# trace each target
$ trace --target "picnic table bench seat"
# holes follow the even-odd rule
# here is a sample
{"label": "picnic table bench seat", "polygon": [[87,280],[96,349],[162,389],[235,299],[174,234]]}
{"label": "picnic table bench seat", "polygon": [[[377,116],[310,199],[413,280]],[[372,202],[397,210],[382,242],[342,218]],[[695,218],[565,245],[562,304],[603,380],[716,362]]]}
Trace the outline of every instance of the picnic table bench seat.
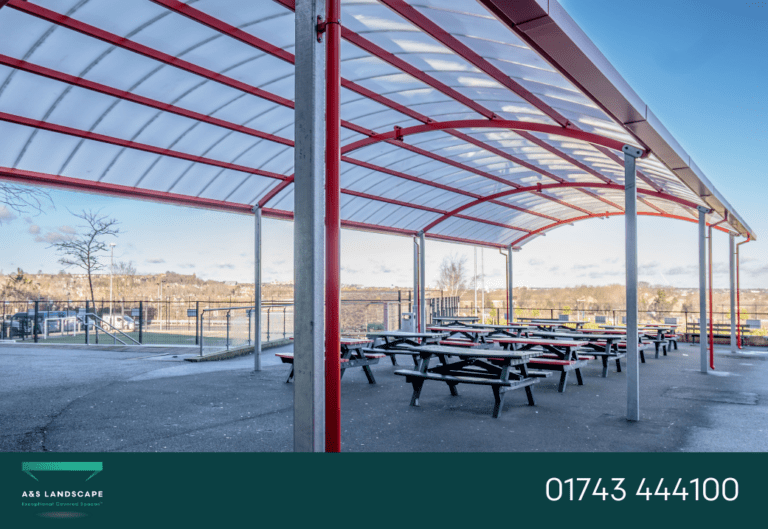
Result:
{"label": "picnic table bench seat", "polygon": [[466,347],[474,347],[484,345],[479,342],[472,342],[468,340],[462,339],[448,339],[437,342],[441,345],[451,346]]}
{"label": "picnic table bench seat", "polygon": [[[387,356],[378,352],[366,352],[364,349],[363,354],[364,358],[340,358],[340,378],[343,378],[346,369],[350,367],[362,367],[369,369],[368,365],[378,363],[378,360]],[[294,375],[294,353],[275,353],[275,356],[279,357],[283,363],[292,365],[288,378],[285,381],[289,384]],[[365,373],[369,380],[369,383],[375,383],[375,379],[372,379],[371,373],[366,370]],[[367,360],[373,360],[369,363]]]}
{"label": "picnic table bench seat", "polygon": [[[397,370],[394,374],[406,377],[406,383],[414,383],[414,379],[422,381],[427,380],[442,381],[449,385],[452,395],[459,395],[455,387],[458,383],[463,383],[492,386],[495,401],[492,416],[498,419],[503,403],[503,395],[508,391],[521,388],[526,388],[538,382],[538,378],[528,377],[517,380],[501,380],[497,378],[485,378],[482,373],[476,373],[464,375],[452,375],[429,372],[422,372],[414,370]],[[415,392],[411,402],[411,406],[418,406],[419,392]],[[529,405],[535,405],[532,395],[527,388]]]}
{"label": "picnic table bench seat", "polygon": [[583,380],[581,372],[581,368],[587,366],[588,360],[584,359],[574,360],[567,360],[552,358],[547,358],[537,357],[529,360],[528,365],[532,370],[541,371],[561,372],[558,388],[558,392],[563,393],[566,387],[568,376],[571,371],[575,372],[578,385],[583,385]]}

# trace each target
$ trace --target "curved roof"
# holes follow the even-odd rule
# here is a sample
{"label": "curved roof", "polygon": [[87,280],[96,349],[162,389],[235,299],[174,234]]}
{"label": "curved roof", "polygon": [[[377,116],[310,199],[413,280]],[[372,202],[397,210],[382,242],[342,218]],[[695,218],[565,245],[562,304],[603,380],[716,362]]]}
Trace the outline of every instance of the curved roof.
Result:
{"label": "curved roof", "polygon": [[[554,0],[478,0],[354,0],[342,2],[341,190],[341,226],[410,235],[424,230],[429,237],[493,246],[522,245],[543,232],[579,220],[623,214],[623,143],[640,147],[648,155],[638,161],[638,213],[695,221],[699,205],[714,210],[708,221],[745,236],[755,235],[580,29]],[[112,0],[0,0],[0,178],[238,212],[260,205],[266,216],[291,219],[293,210],[294,0],[154,0],[123,2]]]}

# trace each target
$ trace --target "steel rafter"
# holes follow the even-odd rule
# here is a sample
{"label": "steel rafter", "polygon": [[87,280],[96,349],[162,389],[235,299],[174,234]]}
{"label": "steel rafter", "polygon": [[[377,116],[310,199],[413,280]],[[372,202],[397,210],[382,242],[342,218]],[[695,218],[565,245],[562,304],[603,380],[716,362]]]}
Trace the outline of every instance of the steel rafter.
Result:
{"label": "steel rafter", "polygon": [[[560,221],[538,229],[518,239],[511,243],[513,246],[521,243],[527,239],[530,239],[559,226],[573,223],[594,218],[597,218],[623,215],[624,213],[612,212],[614,213],[594,214]],[[698,220],[667,213],[638,212],[637,216],[643,216],[660,217],[694,223],[698,223]],[[717,226],[716,229],[725,233],[731,233],[728,229]]]}
{"label": "steel rafter", "polygon": [[[593,188],[610,189],[620,191],[624,191],[624,186],[614,183],[609,183],[566,182],[554,184],[541,184],[498,193],[484,197],[458,207],[440,218],[435,220],[422,229],[426,233],[437,225],[446,220],[467,209],[488,201],[521,193],[535,193],[545,189],[562,188]],[[664,200],[690,206],[692,203],[675,196],[648,190],[638,189],[638,193],[648,195],[660,200]],[[588,215],[600,217],[608,215],[606,213],[596,214],[588,213]],[[574,219],[565,219],[557,222],[569,222]],[[534,230],[530,234],[534,234],[539,230]]]}
{"label": "steel rafter", "polygon": [[143,96],[78,77],[22,60],[0,54],[0,64],[45,77],[50,79],[104,94],[113,97],[209,124],[288,146],[293,147],[294,142],[288,139],[207,115]]}
{"label": "steel rafter", "polygon": [[202,164],[256,175],[279,180],[288,180],[288,176],[231,163],[168,149],[88,131],[28,118],[0,111],[0,121],[7,122],[47,131],[59,133],[81,138],[169,157]]}
{"label": "steel rafter", "polygon": [[[10,6],[22,12],[81,33],[161,62],[188,72],[245,92],[289,108],[293,108],[293,102],[264,90],[259,89],[223,75],[214,72],[129,40],[42,7],[17,0],[11,0]],[[491,177],[511,186],[515,184],[449,159],[438,156],[413,146],[402,146],[405,148],[480,176]],[[342,126],[361,134],[369,136],[375,133],[360,126],[346,121],[342,121]],[[546,197],[581,212],[585,210],[550,197]],[[527,211],[538,216],[537,212]]]}
{"label": "steel rafter", "polygon": [[[455,37],[444,30],[423,14],[402,0],[380,0],[400,16],[414,25],[458,55],[466,60],[546,115],[561,126],[581,130],[578,126],[568,120],[553,108],[478,54]],[[639,172],[639,176],[657,191],[664,191],[643,174]],[[613,158],[619,165],[623,166],[623,162],[619,159]],[[631,135],[637,139],[630,131]]]}
{"label": "steel rafter", "polygon": [[[295,60],[293,55],[229,24],[176,0],[151,0],[155,3],[197,22],[289,63],[293,64]],[[433,120],[416,112],[385,97],[375,93],[351,81],[341,78],[342,86],[412,118],[428,123]],[[476,168],[469,167],[460,163],[413,146],[390,142],[390,143],[435,160],[513,187],[520,185]],[[517,159],[516,163],[543,175],[558,180],[555,176],[536,166]],[[583,213],[587,211],[559,200],[554,197],[547,198]],[[472,143],[491,152],[493,148],[476,140]],[[357,132],[370,136],[376,133],[358,128]],[[349,36],[354,34],[342,27],[343,34]],[[373,44],[358,40],[367,47],[373,48]],[[461,101],[468,104],[473,104],[469,98],[465,98]],[[464,97],[455,90],[450,93],[458,97]],[[460,137],[458,131],[449,131],[447,131],[457,137]],[[385,53],[380,48],[375,51]],[[597,196],[593,197],[604,200]]]}
{"label": "steel rafter", "polygon": [[[34,184],[68,190],[73,190],[132,199],[141,199],[177,205],[252,215],[253,205],[230,202],[139,188],[117,184],[106,183],[4,167],[0,167],[0,179],[26,184]],[[360,222],[342,220],[340,225],[344,228],[399,235],[412,236],[417,235],[417,231]],[[504,248],[502,244],[436,234],[429,234],[429,238],[464,244],[477,245],[493,248]],[[293,220],[293,212],[269,208],[262,208],[263,216],[283,220]]]}

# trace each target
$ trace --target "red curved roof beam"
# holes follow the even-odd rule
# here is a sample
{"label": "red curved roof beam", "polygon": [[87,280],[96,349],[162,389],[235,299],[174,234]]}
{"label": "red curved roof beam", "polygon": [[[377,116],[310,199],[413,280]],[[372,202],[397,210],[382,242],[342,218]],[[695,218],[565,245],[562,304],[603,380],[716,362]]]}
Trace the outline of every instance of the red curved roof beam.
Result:
{"label": "red curved roof beam", "polygon": [[106,95],[191,119],[281,144],[287,146],[293,147],[294,143],[292,140],[264,132],[200,113],[129,92],[91,81],[32,63],[0,54],[0,64],[57,81],[101,93]]}
{"label": "red curved roof beam", "polygon": [[[506,191],[483,197],[472,202],[462,205],[426,226],[423,230],[425,233],[437,225],[446,220],[467,209],[482,203],[504,197],[522,193],[535,193],[545,189],[562,188],[590,188],[613,189],[623,191],[625,186],[618,184],[605,183],[568,182],[562,183],[538,185]],[[658,199],[670,201],[686,206],[695,206],[695,204],[680,198],[662,193],[638,188],[637,191],[640,194],[648,195]],[[607,213],[593,214],[588,214],[599,217],[608,215]],[[573,219],[556,222],[569,222]]]}
{"label": "red curved roof beam", "polygon": [[[523,241],[541,234],[558,226],[595,218],[624,215],[624,213],[605,213],[603,214],[596,214],[564,220],[558,222],[535,230],[529,234],[514,241],[512,245],[517,245]],[[698,223],[697,219],[690,218],[664,213],[637,212],[637,216],[652,216],[684,221],[694,223]],[[731,233],[728,229],[717,226],[716,229],[725,233]]]}
{"label": "red curved roof beam", "polygon": [[493,119],[495,120],[455,120],[444,122],[435,122],[403,128],[398,128],[390,132],[375,135],[368,138],[351,143],[342,148],[342,153],[348,153],[382,141],[393,140],[399,140],[411,135],[434,131],[450,129],[482,128],[501,129],[507,129],[515,131],[528,131],[556,135],[607,147],[614,150],[621,151],[625,143],[588,132],[560,127],[555,125],[509,120]]}
{"label": "red curved roof beam", "polygon": [[134,149],[159,155],[166,156],[183,160],[266,177],[283,181],[289,178],[288,176],[231,163],[186,153],[169,149],[161,148],[150,145],[65,126],[28,118],[7,113],[0,112],[0,121],[5,121],[11,123],[63,134],[113,145]]}
{"label": "red curved roof beam", "polygon": [[[33,183],[39,185],[67,190],[81,191],[132,199],[142,199],[182,206],[202,208],[242,214],[252,214],[252,205],[203,198],[138,188],[116,184],[91,181],[81,179],[10,168],[0,168],[0,179],[14,181],[25,184]],[[416,236],[416,231],[359,222],[341,220],[342,227],[397,235]],[[429,234],[428,237],[451,242],[500,248],[506,246],[496,243],[477,241],[456,237]],[[293,220],[293,213],[288,211],[268,208],[263,208],[263,213],[266,217],[284,220]]]}
{"label": "red curved roof beam", "polygon": [[[16,0],[11,0],[10,6],[22,12],[81,33],[186,71],[191,73],[290,108],[294,107],[293,102],[247,84],[179,59],[159,51],[118,36],[43,7]],[[467,171],[476,174],[499,181],[508,185],[517,185],[510,182],[446,158],[438,156],[413,146],[401,144],[399,146]],[[360,126],[347,121],[342,121],[342,126],[364,135],[371,136],[376,134]],[[575,210],[586,213],[586,210],[551,197],[543,195],[548,199]],[[400,142],[389,142],[396,145]]]}

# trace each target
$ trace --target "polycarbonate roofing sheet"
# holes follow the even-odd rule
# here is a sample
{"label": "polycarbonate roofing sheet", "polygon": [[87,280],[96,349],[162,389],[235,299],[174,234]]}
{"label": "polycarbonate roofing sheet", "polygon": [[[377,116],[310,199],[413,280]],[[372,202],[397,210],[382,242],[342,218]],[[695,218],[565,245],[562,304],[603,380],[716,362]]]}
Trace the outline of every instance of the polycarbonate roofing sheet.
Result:
{"label": "polycarbonate roofing sheet", "polygon": [[[527,33],[521,15],[545,9],[534,0],[500,4],[494,0],[362,0],[342,2],[341,91],[341,215],[343,225],[397,234],[418,234],[493,246],[522,245],[536,235],[570,221],[623,213],[623,155],[617,148],[625,143],[641,147],[650,155],[638,160],[639,213],[696,220],[696,206],[710,203],[714,220],[728,213],[730,228],[746,236],[749,229],[655,119],[644,123],[637,115],[653,116],[554,0],[539,16],[551,19],[545,30]],[[185,3],[175,0],[10,0],[0,11],[0,178],[153,199],[240,212],[259,204],[266,215],[289,219],[293,212],[294,114],[294,21],[292,0],[201,0]],[[602,79],[557,57],[582,54],[604,74]],[[638,109],[629,121],[611,109],[632,107]],[[348,146],[370,138],[374,141],[354,150]],[[405,131],[401,140],[392,136],[396,126]],[[597,82],[606,85],[590,91],[583,87]],[[535,124],[547,125],[547,130],[530,129]]]}

